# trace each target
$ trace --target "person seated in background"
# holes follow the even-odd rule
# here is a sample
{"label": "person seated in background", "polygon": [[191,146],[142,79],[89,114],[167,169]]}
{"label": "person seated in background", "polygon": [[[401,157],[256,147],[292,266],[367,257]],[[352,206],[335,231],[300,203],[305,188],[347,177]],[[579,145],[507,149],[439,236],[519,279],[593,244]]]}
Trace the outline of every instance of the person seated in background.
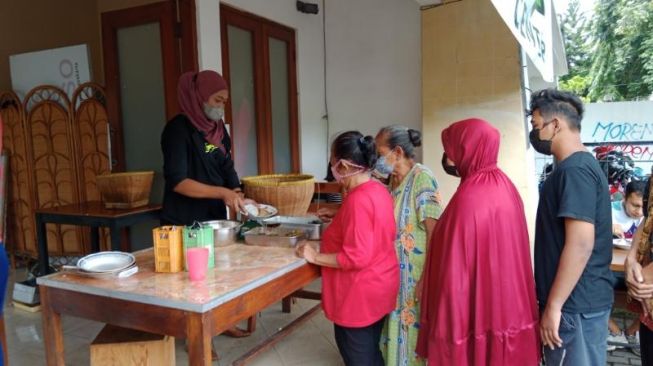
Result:
{"label": "person seated in background", "polygon": [[612,202],[612,208],[613,236],[620,238],[631,239],[639,226],[643,219],[643,196],[645,188],[645,182],[641,181],[631,181],[626,187],[624,198],[620,201]]}
{"label": "person seated in background", "polygon": [[[327,193],[325,194],[326,202],[328,203],[332,203],[341,204],[343,199],[342,194],[338,193]],[[336,179],[335,179],[331,170],[331,164],[330,162],[326,165],[328,165],[327,174],[325,178],[326,182],[336,182]]]}
{"label": "person seated in background", "polygon": [[[612,231],[614,237],[626,239],[631,239],[637,230],[643,219],[643,199],[646,186],[644,181],[632,181],[626,185],[624,198],[620,201],[616,201],[612,203]],[[637,347],[630,347],[634,354],[640,355],[638,330],[641,323],[636,319],[624,332],[614,320],[610,318],[608,325],[610,333],[608,337],[608,351],[615,350],[618,346],[614,344],[628,344]],[[620,273],[615,273],[617,281],[614,289],[625,289],[624,275]]]}

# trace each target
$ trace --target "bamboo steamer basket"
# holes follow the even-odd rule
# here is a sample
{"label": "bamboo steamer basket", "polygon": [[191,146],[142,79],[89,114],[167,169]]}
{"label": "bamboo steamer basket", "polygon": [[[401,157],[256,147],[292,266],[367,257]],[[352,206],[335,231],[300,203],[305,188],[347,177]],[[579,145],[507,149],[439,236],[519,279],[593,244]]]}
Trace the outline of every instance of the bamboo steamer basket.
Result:
{"label": "bamboo steamer basket", "polygon": [[140,171],[138,172],[129,172],[108,174],[96,176],[96,183],[106,208],[129,209],[144,206],[148,204],[154,173],[153,171]]}
{"label": "bamboo steamer basket", "polygon": [[241,179],[244,186],[244,192],[246,197],[254,200],[259,203],[267,204],[277,208],[279,215],[288,216],[302,216],[306,215],[312,199],[315,187],[315,181],[313,175],[301,174],[276,174],[272,175],[265,175],[246,177]]}

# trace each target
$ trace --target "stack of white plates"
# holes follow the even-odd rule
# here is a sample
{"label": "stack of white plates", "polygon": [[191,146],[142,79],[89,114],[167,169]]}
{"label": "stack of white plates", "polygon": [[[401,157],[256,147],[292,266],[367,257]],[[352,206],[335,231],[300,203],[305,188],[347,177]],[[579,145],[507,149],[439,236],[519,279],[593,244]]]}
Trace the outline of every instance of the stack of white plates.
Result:
{"label": "stack of white plates", "polygon": [[135,264],[135,258],[132,254],[118,251],[105,251],[91,254],[79,259],[76,266],[64,266],[64,269],[75,271],[80,274],[94,276],[94,277],[109,276],[127,277],[137,272],[138,268]]}

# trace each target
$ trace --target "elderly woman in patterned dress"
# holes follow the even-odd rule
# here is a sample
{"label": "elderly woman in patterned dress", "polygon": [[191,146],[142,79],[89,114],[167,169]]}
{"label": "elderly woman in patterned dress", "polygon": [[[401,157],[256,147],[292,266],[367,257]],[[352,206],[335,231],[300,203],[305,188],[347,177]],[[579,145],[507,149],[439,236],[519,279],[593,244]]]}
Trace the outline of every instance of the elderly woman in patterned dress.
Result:
{"label": "elderly woman in patterned dress", "polygon": [[386,365],[424,365],[424,361],[416,355],[415,350],[419,325],[420,311],[418,302],[422,281],[422,274],[427,246],[436,223],[442,211],[436,179],[431,171],[421,164],[415,162],[415,148],[421,146],[421,132],[402,126],[390,126],[382,129],[376,136],[376,144],[379,157],[375,170],[377,175],[387,175],[392,196],[394,200],[394,213],[397,226],[397,232],[395,240],[395,248],[400,267],[400,288],[395,308],[388,317],[381,338],[381,348],[384,353]]}

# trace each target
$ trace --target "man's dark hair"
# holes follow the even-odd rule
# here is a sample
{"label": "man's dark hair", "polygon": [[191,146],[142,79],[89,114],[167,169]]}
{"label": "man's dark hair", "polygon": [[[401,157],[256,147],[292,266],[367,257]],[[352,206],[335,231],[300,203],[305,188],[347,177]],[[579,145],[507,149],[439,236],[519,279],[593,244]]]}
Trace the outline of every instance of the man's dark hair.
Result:
{"label": "man's dark hair", "polygon": [[580,131],[584,110],[583,104],[579,97],[572,93],[550,88],[533,92],[531,98],[528,112],[528,116],[532,116],[534,111],[539,110],[546,123],[558,116],[564,117],[569,124],[571,128]]}
{"label": "man's dark hair", "polygon": [[646,187],[646,182],[644,181],[631,181],[626,185],[625,194],[625,199],[628,199],[631,194],[635,194],[639,196],[643,197]]}

